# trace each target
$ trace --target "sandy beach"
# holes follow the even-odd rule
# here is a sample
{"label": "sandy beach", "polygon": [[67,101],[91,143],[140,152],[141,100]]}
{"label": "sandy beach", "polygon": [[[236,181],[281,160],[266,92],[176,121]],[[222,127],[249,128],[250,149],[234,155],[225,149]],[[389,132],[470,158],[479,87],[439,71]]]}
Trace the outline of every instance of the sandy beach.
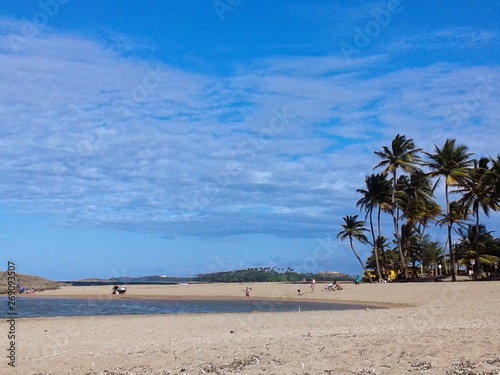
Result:
{"label": "sandy beach", "polygon": [[[1,355],[0,374],[249,374],[424,374],[500,374],[500,282],[443,282],[438,283],[346,284],[343,291],[322,291],[323,284],[318,284],[314,293],[305,285],[268,283],[244,284],[215,284],[152,286],[129,286],[125,296],[110,296],[110,287],[69,287],[38,293],[37,297],[118,298],[244,298],[244,287],[252,287],[252,299],[298,299],[356,303],[388,307],[383,309],[367,308],[361,310],[275,313],[175,315],[22,319],[16,320],[16,369],[9,367],[7,355]],[[2,349],[7,354],[9,323],[3,319],[0,323]],[[297,287],[306,293],[297,297]]]}

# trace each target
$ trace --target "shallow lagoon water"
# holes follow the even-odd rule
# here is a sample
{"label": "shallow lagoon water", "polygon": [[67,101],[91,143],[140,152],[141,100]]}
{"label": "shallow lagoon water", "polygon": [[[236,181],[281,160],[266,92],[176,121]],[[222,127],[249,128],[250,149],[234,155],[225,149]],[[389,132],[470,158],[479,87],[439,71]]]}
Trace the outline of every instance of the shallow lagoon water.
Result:
{"label": "shallow lagoon water", "polygon": [[[274,312],[305,311],[330,310],[332,311],[343,310],[363,309],[367,307],[360,305],[303,301],[291,301],[248,299],[236,300],[220,300],[216,299],[210,300],[172,299],[165,300],[149,299],[87,299],[19,297],[16,300],[15,318],[22,318],[80,316],[142,315],[173,314],[198,314],[231,313]],[[14,315],[7,315],[7,298],[0,298],[1,310],[1,317],[6,318]]]}

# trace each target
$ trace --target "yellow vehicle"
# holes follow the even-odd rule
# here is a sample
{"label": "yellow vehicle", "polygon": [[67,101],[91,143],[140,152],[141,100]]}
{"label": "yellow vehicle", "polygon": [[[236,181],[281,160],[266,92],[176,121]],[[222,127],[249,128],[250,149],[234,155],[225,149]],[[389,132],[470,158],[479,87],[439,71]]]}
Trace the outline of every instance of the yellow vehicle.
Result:
{"label": "yellow vehicle", "polygon": [[396,279],[397,275],[396,271],[392,270],[389,270],[385,272],[385,273],[388,278],[389,279],[393,281]]}
{"label": "yellow vehicle", "polygon": [[[363,281],[368,282],[370,282],[370,279],[375,282],[378,281],[378,273],[374,270],[367,270],[363,275]],[[393,270],[388,270],[384,271],[381,271],[382,276],[384,279],[392,281],[396,279],[397,273]]]}
{"label": "yellow vehicle", "polygon": [[377,281],[378,277],[376,273],[376,271],[368,270],[367,271],[363,273],[363,281],[368,282],[373,281]]}

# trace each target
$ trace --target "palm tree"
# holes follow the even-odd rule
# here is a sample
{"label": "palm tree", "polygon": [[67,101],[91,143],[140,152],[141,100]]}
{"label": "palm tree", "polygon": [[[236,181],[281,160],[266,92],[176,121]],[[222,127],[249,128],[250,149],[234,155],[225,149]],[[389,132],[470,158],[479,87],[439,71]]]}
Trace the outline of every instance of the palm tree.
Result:
{"label": "palm tree", "polygon": [[[448,214],[444,214],[438,215],[441,217],[436,222],[440,227],[445,225],[451,228],[456,224],[459,228],[463,228],[465,226],[464,221],[468,220],[468,212],[467,208],[460,204],[456,201],[450,201],[448,207],[449,205],[449,210]],[[448,241],[452,238],[448,236],[444,247],[449,249],[449,245]],[[447,273],[448,271],[448,265],[445,258],[445,267]]]}
{"label": "palm tree", "polygon": [[491,178],[492,182],[495,187],[495,197],[500,200],[500,154],[499,156],[498,154],[496,159],[490,157],[490,162],[491,160],[492,165],[489,170],[489,177]]}
{"label": "palm tree", "polygon": [[457,261],[460,261],[468,263],[473,259],[475,260],[476,270],[475,275],[476,277],[480,275],[482,271],[482,265],[486,265],[491,266],[500,261],[499,257],[494,255],[494,249],[496,246],[496,239],[486,229],[484,225],[480,224],[479,226],[474,225],[470,225],[466,228],[459,228],[460,242],[457,248]]}
{"label": "palm tree", "polygon": [[364,272],[366,273],[366,269],[364,265],[359,256],[355,250],[353,246],[353,238],[364,244],[369,243],[364,233],[366,231],[368,231],[368,229],[364,227],[364,221],[357,221],[358,215],[354,215],[352,216],[346,215],[343,219],[345,223],[340,226],[344,229],[337,234],[337,238],[340,238],[342,242],[345,238],[349,238],[350,246],[353,253],[358,260]]}
{"label": "palm tree", "polygon": [[[428,226],[428,222],[436,218],[441,211],[441,207],[435,202],[431,185],[429,178],[423,171],[417,171],[408,177],[402,175],[398,180],[398,187],[400,191],[400,205],[403,215],[406,219],[406,225],[414,229],[414,235],[417,240],[413,247],[405,247],[403,243],[402,249],[404,249],[403,254],[406,258],[409,250],[416,254],[422,246],[422,242],[425,236],[425,231]],[[412,260],[416,260],[414,255]]]}
{"label": "palm tree", "polygon": [[378,236],[376,240],[376,246],[375,246],[380,252],[382,259],[383,267],[385,271],[390,270],[388,269],[396,270],[398,269],[397,264],[397,256],[395,262],[387,256],[386,248],[390,245],[389,244],[387,240],[388,239],[383,236]]}
{"label": "palm tree", "polygon": [[[445,191],[446,213],[446,217],[450,215],[449,194],[450,187],[463,183],[468,174],[468,168],[472,162],[468,159],[471,155],[465,145],[455,145],[455,139],[447,139],[442,148],[436,146],[433,154],[429,153],[425,153],[429,159],[426,164],[431,171],[428,176],[437,177],[436,185],[443,176],[445,179]],[[448,231],[447,241],[450,257],[452,276],[452,281],[456,281],[455,261],[453,251],[451,239],[451,231],[452,223],[447,221],[447,233]]]}
{"label": "palm tree", "polygon": [[422,243],[421,262],[424,268],[428,268],[432,266],[433,271],[435,276],[437,276],[438,262],[444,258],[444,249],[439,242],[435,241],[431,241],[429,235],[426,235],[423,240]]}
{"label": "palm tree", "polygon": [[488,174],[491,181],[491,183],[494,187],[494,197],[499,203],[500,199],[500,155],[497,155],[496,159],[491,157],[490,156],[490,161],[492,164],[489,170]]}
{"label": "palm tree", "polygon": [[428,221],[437,216],[441,211],[440,206],[435,202],[432,187],[428,175],[421,171],[417,171],[408,177],[404,176],[401,176],[398,183],[402,192],[401,196],[400,205],[407,222],[420,226],[416,228],[419,232],[423,231],[427,225]]}
{"label": "palm tree", "polygon": [[[495,179],[491,177],[491,171],[488,169],[489,159],[483,157],[478,160],[473,161],[474,165],[469,170],[468,176],[464,180],[463,185],[456,190],[464,195],[458,202],[462,204],[468,209],[472,207],[472,212],[475,218],[475,239],[474,244],[476,253],[478,253],[479,239],[479,211],[482,210],[488,218],[490,210],[497,211],[500,209],[498,197],[496,197],[496,192]],[[477,272],[479,271],[479,263],[476,262]]]}
{"label": "palm tree", "polygon": [[420,241],[419,236],[415,229],[413,225],[403,224],[401,227],[401,246],[403,250],[405,257],[405,261],[406,265],[410,260],[412,263],[412,278],[416,277],[415,276],[415,269],[416,263],[419,259],[421,250],[419,245]]}
{"label": "palm tree", "polygon": [[393,185],[391,197],[391,212],[393,220],[394,233],[400,254],[401,263],[405,273],[405,277],[407,277],[407,264],[401,246],[401,242],[399,234],[399,210],[396,204],[397,176],[397,172],[399,168],[408,173],[413,173],[419,170],[417,166],[419,162],[419,158],[418,153],[422,150],[416,148],[412,139],[408,139],[403,135],[397,134],[391,144],[391,148],[384,146],[382,151],[377,151],[374,153],[382,159],[374,168],[383,167],[383,174],[392,174],[392,179]]}
{"label": "palm tree", "polygon": [[381,268],[380,265],[377,246],[375,238],[375,233],[373,225],[373,210],[376,206],[378,209],[378,236],[380,236],[380,214],[382,205],[387,202],[387,197],[389,193],[389,183],[383,174],[373,174],[366,177],[365,180],[366,189],[357,189],[357,192],[363,194],[363,196],[356,204],[357,207],[364,208],[367,216],[369,216],[370,229],[372,237],[373,253],[374,253],[377,273],[379,280],[382,280]]}

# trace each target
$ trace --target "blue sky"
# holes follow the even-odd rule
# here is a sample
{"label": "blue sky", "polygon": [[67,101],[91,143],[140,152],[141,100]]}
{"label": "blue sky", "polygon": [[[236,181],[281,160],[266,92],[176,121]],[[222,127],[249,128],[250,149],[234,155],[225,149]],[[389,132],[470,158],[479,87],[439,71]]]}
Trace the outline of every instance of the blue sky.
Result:
{"label": "blue sky", "polygon": [[[358,213],[356,191],[378,161],[374,153],[400,133],[414,139],[418,146],[430,151],[449,137],[467,145],[478,157],[499,154],[500,30],[497,2],[471,1],[270,1],[227,0],[215,1],[104,1],[90,4],[81,0],[44,0],[27,2],[5,1],[0,4],[0,176],[0,239],[4,270],[8,260],[16,262],[18,271],[56,279],[152,275],[188,276],[203,272],[272,265],[310,272],[330,269],[356,275],[361,271],[347,244],[335,239],[344,215]],[[498,230],[499,217],[495,213],[486,222],[490,230]],[[363,259],[369,254],[369,246],[356,245]],[[434,230],[435,239],[444,239],[444,233]]]}

